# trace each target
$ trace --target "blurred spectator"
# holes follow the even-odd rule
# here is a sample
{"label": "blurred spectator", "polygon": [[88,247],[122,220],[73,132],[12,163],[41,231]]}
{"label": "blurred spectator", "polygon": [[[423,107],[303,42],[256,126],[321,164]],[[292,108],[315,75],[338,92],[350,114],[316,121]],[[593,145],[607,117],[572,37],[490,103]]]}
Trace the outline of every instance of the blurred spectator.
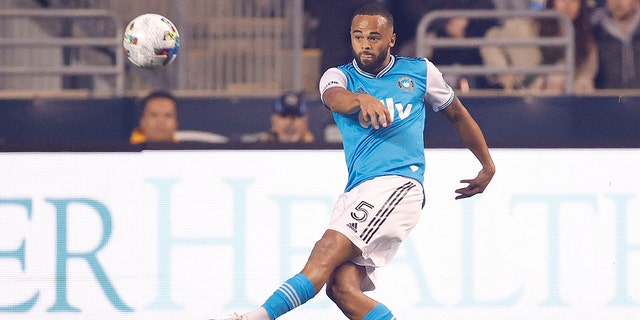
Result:
{"label": "blurred spectator", "polygon": [[[394,20],[397,37],[395,46],[401,55],[415,56],[415,39],[419,22],[428,13],[435,10],[468,10],[494,9],[495,7],[492,0],[438,0],[426,1],[404,0],[394,0],[388,2],[389,10],[395,15],[403,18]],[[468,37],[482,37],[490,27],[497,25],[493,19],[489,20],[475,19],[461,23],[461,19],[452,22],[445,20],[434,22],[428,31],[440,36],[457,37],[463,36]]]}
{"label": "blurred spectator", "polygon": [[[390,2],[392,11],[395,16],[412,17],[398,22],[396,46],[400,55],[415,56],[416,52],[415,39],[417,26],[422,18],[431,11],[438,10],[495,9],[492,0],[460,0],[438,1],[418,1],[400,0]],[[484,37],[486,31],[498,23],[493,19],[470,19],[462,17],[453,18],[434,21],[427,31],[430,37],[451,38],[473,38]],[[474,47],[468,48],[454,47],[450,48],[444,47],[435,47],[433,52],[424,54],[433,62],[438,65],[482,65],[482,60],[478,48]],[[455,79],[447,78],[448,82],[462,89],[471,88],[486,88],[489,84],[483,76],[468,76]],[[408,24],[407,20],[416,20]]]}
{"label": "blurred spectator", "polygon": [[309,143],[314,142],[315,138],[308,126],[309,118],[307,111],[307,103],[302,93],[290,92],[286,92],[275,101],[273,112],[270,119],[271,123],[271,127],[269,131],[256,134],[245,135],[241,137],[241,141],[246,142],[270,142],[293,143]]}
{"label": "blurred spectator", "polygon": [[[574,36],[573,43],[575,51],[575,92],[581,94],[593,92],[595,85],[596,74],[598,71],[598,50],[591,26],[591,9],[587,3],[587,0],[547,0],[546,8],[560,12],[567,16],[573,22]],[[561,65],[565,64],[565,59],[564,48],[560,47],[542,47],[542,64],[553,65]],[[555,37],[564,34],[560,25],[557,19],[545,19],[540,22],[540,37]],[[565,75],[550,75],[544,78],[544,88],[551,92],[563,92],[566,86],[567,81]]]}
{"label": "blurred spectator", "polygon": [[[593,91],[595,75],[598,68],[598,55],[597,48],[589,22],[590,18],[587,0],[547,0],[546,9],[556,10],[566,15],[573,23],[574,30],[575,66],[575,93],[588,93]],[[480,49],[485,65],[493,67],[519,66],[524,67],[534,67],[538,65],[563,65],[565,61],[565,47],[512,46],[514,47],[484,47]],[[490,38],[533,39],[540,37],[552,37],[559,36],[563,33],[558,19],[544,19],[536,20],[523,17],[506,19],[502,26],[493,28],[488,31],[486,37]],[[508,91],[517,90],[542,91],[550,93],[560,93],[566,90],[566,77],[562,74],[541,75],[537,74],[500,74],[494,79],[501,87]]]}
{"label": "blurred spectator", "polygon": [[[479,49],[485,66],[500,68],[504,69],[509,66],[526,67],[534,67],[540,65],[542,60],[542,54],[540,50],[537,46],[532,45],[530,46],[504,46],[500,47],[494,46],[484,46]],[[491,28],[487,33],[485,37],[488,39],[534,39],[538,37],[538,33],[537,26],[532,19],[521,17],[505,19],[502,25]],[[520,90],[530,88],[536,75],[518,74],[499,74],[488,79],[493,82],[506,91]]]}
{"label": "blurred spectator", "polygon": [[139,144],[149,142],[175,143],[179,141],[175,138],[175,134],[178,129],[178,120],[177,101],[173,95],[164,91],[154,91],[142,99],[142,114],[139,120],[139,126],[134,129],[130,137],[130,144]]}
{"label": "blurred spectator", "polygon": [[596,88],[613,88],[617,89],[640,88],[640,0],[607,0],[605,8],[599,8],[594,12],[592,22],[593,22],[595,38],[599,48],[599,70],[596,82]]}

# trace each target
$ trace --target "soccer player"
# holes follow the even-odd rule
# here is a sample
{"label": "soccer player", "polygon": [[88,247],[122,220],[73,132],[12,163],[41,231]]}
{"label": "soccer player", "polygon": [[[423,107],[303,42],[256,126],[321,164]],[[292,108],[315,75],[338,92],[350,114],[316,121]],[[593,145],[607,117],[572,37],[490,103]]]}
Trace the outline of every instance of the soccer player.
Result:
{"label": "soccer player", "polygon": [[380,320],[395,319],[391,311],[383,304],[362,293],[375,288],[375,269],[385,265],[394,255],[403,240],[419,220],[424,202],[423,184],[425,165],[423,136],[427,105],[447,117],[465,144],[483,166],[475,178],[460,181],[467,185],[456,190],[456,199],[466,198],[483,192],[494,175],[495,167],[481,130],[446,82],[438,69],[428,59],[391,56],[390,50],[394,46],[396,37],[393,31],[393,16],[382,6],[374,4],[363,7],[356,12],[352,19],[350,34],[355,58],[351,63],[327,70],[322,77],[319,85],[322,101],[332,112],[342,135],[348,170],[348,181],[344,192],[337,201],[327,230],[315,245],[306,264],[300,272],[282,284],[262,306],[246,314],[233,316],[229,319],[250,320],[273,320],[313,298],[326,284],[326,293],[349,319]]}

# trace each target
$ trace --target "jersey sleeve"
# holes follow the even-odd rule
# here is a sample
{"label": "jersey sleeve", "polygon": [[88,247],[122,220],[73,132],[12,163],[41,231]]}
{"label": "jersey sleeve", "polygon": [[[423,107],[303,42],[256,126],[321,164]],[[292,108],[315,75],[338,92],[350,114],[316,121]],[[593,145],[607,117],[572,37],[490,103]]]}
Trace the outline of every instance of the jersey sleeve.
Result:
{"label": "jersey sleeve", "polygon": [[429,60],[425,59],[427,63],[427,80],[425,98],[425,102],[431,106],[436,112],[444,109],[450,105],[454,98],[454,90],[448,85],[439,69]]}
{"label": "jersey sleeve", "polygon": [[339,69],[334,67],[327,70],[322,76],[319,82],[320,98],[324,104],[323,96],[324,92],[330,88],[337,87],[347,88],[347,78],[345,74]]}

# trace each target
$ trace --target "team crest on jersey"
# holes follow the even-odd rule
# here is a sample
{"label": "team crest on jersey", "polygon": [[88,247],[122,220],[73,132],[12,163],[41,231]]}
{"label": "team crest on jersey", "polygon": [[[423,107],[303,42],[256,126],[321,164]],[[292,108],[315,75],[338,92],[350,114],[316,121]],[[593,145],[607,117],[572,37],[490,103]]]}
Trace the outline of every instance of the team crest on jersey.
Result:
{"label": "team crest on jersey", "polygon": [[398,81],[398,86],[402,91],[409,92],[413,91],[416,88],[412,79],[408,77],[401,77]]}

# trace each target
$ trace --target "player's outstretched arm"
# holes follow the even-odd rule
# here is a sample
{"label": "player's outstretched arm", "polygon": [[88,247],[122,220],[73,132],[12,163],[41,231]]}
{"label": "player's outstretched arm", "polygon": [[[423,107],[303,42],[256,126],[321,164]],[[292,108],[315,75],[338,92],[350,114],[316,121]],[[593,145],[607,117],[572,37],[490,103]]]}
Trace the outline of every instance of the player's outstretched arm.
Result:
{"label": "player's outstretched arm", "polygon": [[466,147],[469,148],[482,165],[482,169],[474,179],[466,179],[459,181],[462,183],[468,183],[466,187],[460,188],[454,191],[458,194],[455,199],[461,199],[470,197],[484,191],[495,174],[495,166],[490,154],[484,137],[480,128],[457,97],[455,97],[451,105],[443,110],[444,114],[452,124]]}

